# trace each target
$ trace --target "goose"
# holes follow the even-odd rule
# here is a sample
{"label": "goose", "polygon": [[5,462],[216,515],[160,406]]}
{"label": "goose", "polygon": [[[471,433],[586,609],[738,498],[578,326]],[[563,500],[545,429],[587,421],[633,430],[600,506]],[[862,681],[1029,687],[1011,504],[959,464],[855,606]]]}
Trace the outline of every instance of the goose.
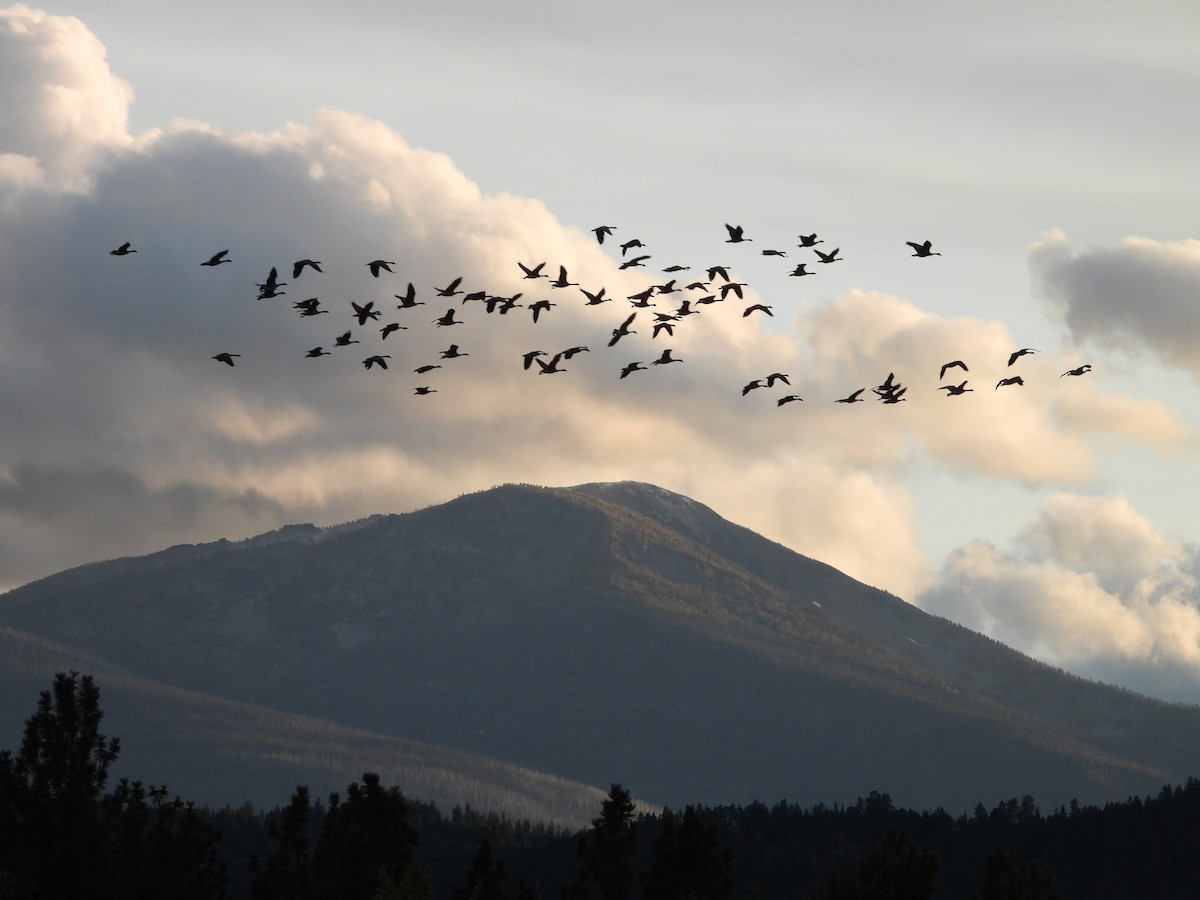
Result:
{"label": "goose", "polygon": [[240,357],[241,354],[225,352],[221,352],[211,358],[215,360],[226,364],[231,367],[235,365],[233,361],[235,357]]}
{"label": "goose", "polygon": [[749,285],[745,283],[728,281],[721,285],[719,291],[722,300],[724,300],[731,291],[740,299],[744,298],[742,288]]}
{"label": "goose", "polygon": [[522,262],[518,261],[518,265],[524,273],[524,279],[531,279],[544,278],[549,277],[541,272],[547,262],[544,261],[532,267],[525,266]]}
{"label": "goose", "polygon": [[1025,355],[1040,352],[1032,348],[1022,348],[1011,353],[1008,359],[1008,366],[1012,366],[1017,359]]}
{"label": "goose", "polygon": [[776,372],[767,376],[766,385],[767,388],[772,388],[777,381],[781,381],[790,386],[789,376],[784,373]]}
{"label": "goose", "polygon": [[680,302],[680,305],[673,315],[677,318],[681,318],[691,315],[699,314],[699,311],[691,308],[691,300],[685,299]]}
{"label": "goose", "polygon": [[742,317],[746,317],[756,311],[760,311],[773,318],[772,307],[764,304],[754,304],[745,308],[742,314]]}
{"label": "goose", "polygon": [[437,291],[438,296],[447,297],[452,297],[463,292],[456,289],[462,280],[462,276],[458,276],[444,288],[433,288]]}
{"label": "goose", "polygon": [[387,270],[390,274],[393,270],[389,267],[396,264],[394,261],[388,261],[377,259],[366,264],[370,270],[372,276],[378,278],[381,270]]}
{"label": "goose", "polygon": [[667,294],[677,292],[680,290],[675,286],[677,280],[673,279],[661,285],[655,286],[658,294]]}
{"label": "goose", "polygon": [[765,379],[755,379],[755,380],[745,385],[741,390],[742,396],[746,396],[750,391],[765,387]]}
{"label": "goose", "polygon": [[637,314],[635,310],[619,327],[612,330],[612,336],[607,346],[612,347],[623,337],[636,332],[635,330],[631,330],[629,326],[634,320]]}
{"label": "goose", "polygon": [[671,356],[672,350],[671,348],[665,348],[658,359],[651,361],[650,365],[664,365],[684,361],[681,359],[675,358]]}
{"label": "goose", "polygon": [[798,246],[805,248],[811,248],[820,243],[824,243],[824,241],[817,238],[817,234],[815,233],[808,235],[798,235],[801,242]]}
{"label": "goose", "polygon": [[351,339],[351,332],[348,331],[340,335],[335,338],[335,346],[348,346],[354,343],[360,343],[360,341]]}
{"label": "goose", "polygon": [[390,334],[400,330],[407,330],[406,326],[402,326],[397,323],[387,323],[381,329],[381,339],[386,339]]}
{"label": "goose", "polygon": [[386,360],[390,358],[390,355],[374,355],[363,360],[363,364],[366,369],[371,369],[375,364],[385,370],[388,368]]}
{"label": "goose", "polygon": [[726,266],[722,266],[718,265],[707,268],[707,276],[710,282],[719,274],[725,282],[729,282],[730,278]]}
{"label": "goose", "polygon": [[965,386],[968,382],[964,380],[963,382],[957,385],[942,385],[937,389],[946,390],[947,392],[947,396],[957,396],[966,392],[970,392],[974,390]]}
{"label": "goose", "polygon": [[603,244],[605,236],[612,236],[612,232],[617,228],[614,226],[602,225],[591,229],[599,244]]}
{"label": "goose", "polygon": [[761,251],[761,255],[765,256],[786,257],[787,252],[774,249],[765,249]]}
{"label": "goose", "polygon": [[621,244],[622,256],[624,257],[629,249],[644,248],[645,245],[639,239],[633,239]]}
{"label": "goose", "polygon": [[939,380],[945,376],[947,370],[953,368],[961,368],[964,372],[968,372],[969,370],[966,364],[961,360],[955,360],[946,363],[941,366],[939,374]]}
{"label": "goose", "polygon": [[1075,368],[1071,369],[1063,373],[1059,377],[1072,376],[1081,376],[1091,371],[1092,367],[1090,364],[1085,364]]}
{"label": "goose", "polygon": [[647,371],[647,368],[640,362],[631,362],[622,368],[619,378],[624,379],[630,374],[637,371]]}
{"label": "goose", "polygon": [[324,351],[322,346],[318,346],[308,350],[305,357],[311,358],[315,358],[326,355],[333,355],[328,351]]}
{"label": "goose", "polygon": [[319,308],[320,299],[315,297],[302,301],[298,301],[293,304],[293,308],[300,310],[300,315],[306,317],[329,313],[329,310]]}
{"label": "goose", "polygon": [[567,279],[567,271],[564,266],[560,265],[558,278],[550,282],[551,288],[564,288],[570,286],[578,286],[578,283],[569,282]]}
{"label": "goose", "polygon": [[807,263],[799,263],[789,275],[795,277],[800,277],[817,274],[814,272],[810,272],[806,270]]}
{"label": "goose", "polygon": [[708,282],[695,281],[685,286],[685,290],[699,290],[703,291],[707,290],[709,286]]}
{"label": "goose", "polygon": [[634,306],[648,307],[654,304],[650,304],[650,298],[656,290],[656,286],[653,285],[640,292],[626,296]]}
{"label": "goose", "polygon": [[598,292],[593,293],[581,288],[581,292],[587,297],[587,301],[585,305],[599,305],[600,303],[612,301],[612,298],[604,297],[606,290],[603,286]]}
{"label": "goose", "polygon": [[226,257],[230,250],[226,249],[211,256],[207,261],[200,263],[201,266],[215,267],[223,263],[233,262]]}
{"label": "goose", "polygon": [[131,242],[124,242],[122,245],[115,249],[110,251],[110,255],[118,256],[122,256],[138,252],[137,250],[131,248]]}
{"label": "goose", "polygon": [[562,351],[562,355],[563,359],[568,360],[579,353],[584,352],[590,352],[589,348],[585,346],[577,345]]}
{"label": "goose", "polygon": [[781,407],[790,402],[799,401],[804,401],[799,395],[791,394],[779,398],[776,402],[777,406]]}
{"label": "goose", "polygon": [[437,392],[436,389],[426,386],[422,386],[414,388],[414,395],[427,395],[432,393]]}
{"label": "goose", "polygon": [[734,226],[727,223],[725,225],[729,235],[726,242],[731,243],[738,243],[753,240],[748,238],[744,237],[744,230],[742,226]]}
{"label": "goose", "polygon": [[451,344],[447,349],[441,352],[440,358],[445,359],[450,359],[468,356],[468,353],[462,352],[457,344]]}
{"label": "goose", "polygon": [[840,252],[840,248],[835,248],[835,250],[829,253],[825,253],[819,250],[814,249],[814,252],[818,255],[820,263],[830,263],[844,260],[836,255]]}
{"label": "goose", "polygon": [[424,374],[435,369],[443,367],[437,364],[427,364],[418,367],[413,370],[415,374]]}
{"label": "goose", "polygon": [[622,270],[634,267],[643,267],[645,260],[652,258],[647,255],[636,256],[621,263],[618,269]]}
{"label": "goose", "polygon": [[546,351],[536,350],[523,353],[523,369],[529,370],[535,358],[541,356],[546,355]]}
{"label": "goose", "polygon": [[557,304],[545,299],[542,299],[535,302],[528,307],[532,314],[532,318],[534,323],[538,322],[539,314],[544,311],[548,312],[550,308],[557,305]]}
{"label": "goose", "polygon": [[410,282],[404,295],[397,294],[392,296],[401,301],[397,308],[400,309],[412,308],[418,305],[425,305],[423,301],[417,301],[415,298],[415,286]]}
{"label": "goose", "polygon": [[373,309],[374,301],[369,301],[364,305],[360,305],[353,301],[351,301],[355,316],[360,326],[364,326],[369,319],[376,319],[381,315],[380,311]]}
{"label": "goose", "polygon": [[311,268],[317,272],[322,274],[321,262],[306,258],[294,262],[293,267],[293,278],[298,279],[306,266]]}
{"label": "goose", "polygon": [[849,404],[857,402],[864,402],[860,395],[864,392],[866,388],[860,388],[844,398],[837,399],[835,402]]}
{"label": "goose", "polygon": [[563,355],[560,351],[552,357],[548,363],[540,358],[534,358],[540,369],[539,374],[554,374],[568,371],[559,367],[558,364]]}
{"label": "goose", "polygon": [[663,330],[670,336],[674,336],[674,325],[672,321],[664,320],[655,323],[653,326],[652,335],[652,339],[657,337]]}
{"label": "goose", "polygon": [[691,266],[673,265],[667,267],[662,270],[665,273],[674,273],[684,271],[689,271]]}
{"label": "goose", "polygon": [[920,244],[912,241],[905,241],[915,252],[911,256],[918,257],[928,257],[934,255],[941,255],[943,254],[931,250],[931,241],[927,240]]}
{"label": "goose", "polygon": [[1021,376],[1013,376],[1004,378],[997,382],[996,389],[997,389],[1001,386],[1014,385],[1023,386],[1024,382]]}
{"label": "goose", "polygon": [[432,321],[439,327],[452,326],[450,325],[462,324],[462,321],[454,319],[455,308],[451,307],[444,315]]}

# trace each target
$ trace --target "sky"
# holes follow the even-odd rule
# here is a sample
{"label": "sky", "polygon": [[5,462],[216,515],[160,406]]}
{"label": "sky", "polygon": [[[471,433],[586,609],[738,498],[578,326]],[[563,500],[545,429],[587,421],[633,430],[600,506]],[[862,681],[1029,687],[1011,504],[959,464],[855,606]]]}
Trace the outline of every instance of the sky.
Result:
{"label": "sky", "polygon": [[[0,9],[0,591],[83,563],[220,538],[240,539],[298,521],[330,526],[372,514],[406,512],[508,482],[553,486],[635,479],[680,492],[784,545],[1056,666],[1173,701],[1200,702],[1200,390],[1200,171],[1197,167],[1200,7],[1187,2],[840,3],[560,2],[312,6],[214,1],[199,11],[166,4],[77,2]],[[545,373],[522,354],[588,347]],[[723,265],[745,294],[700,304],[724,283],[707,268]],[[684,298],[698,311],[652,337],[653,313],[676,314]],[[907,388],[901,403],[882,404],[871,389],[890,375]],[[481,291],[521,303],[503,315],[463,296]],[[809,233],[840,258],[825,265],[798,238]],[[676,280],[639,310],[626,297]],[[324,313],[303,318],[293,304],[314,296]],[[906,242],[928,240],[940,255],[916,258]],[[282,295],[257,299],[274,266]],[[322,272],[291,273],[300,258],[320,260]],[[634,311],[633,332],[609,346],[614,331]],[[527,279],[519,266],[544,263],[549,278]],[[791,382],[742,391],[775,371]],[[748,241],[729,244],[726,224],[741,226]],[[421,305],[397,309],[410,282]],[[351,302],[381,314],[359,325]],[[577,286],[552,287],[560,266]],[[834,403],[862,387],[864,403]],[[669,347],[679,363],[651,365]],[[395,263],[372,278],[371,259]],[[199,265],[227,248],[226,264]],[[534,300],[554,303],[533,321]],[[387,370],[362,362],[386,353]],[[614,226],[602,245],[591,229]]]}

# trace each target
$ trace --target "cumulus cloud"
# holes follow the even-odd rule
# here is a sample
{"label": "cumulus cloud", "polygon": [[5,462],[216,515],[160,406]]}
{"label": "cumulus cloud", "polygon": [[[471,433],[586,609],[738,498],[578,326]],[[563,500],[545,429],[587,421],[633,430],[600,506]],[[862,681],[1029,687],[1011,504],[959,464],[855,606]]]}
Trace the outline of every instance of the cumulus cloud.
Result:
{"label": "cumulus cloud", "polygon": [[[290,522],[336,523],[376,512],[402,511],[510,480],[556,485],[637,478],[691,495],[726,516],[871,583],[910,598],[930,582],[930,565],[921,552],[904,476],[925,460],[960,474],[1030,485],[1079,486],[1094,478],[1095,464],[1079,425],[1165,447],[1191,437],[1168,409],[1060,376],[1068,360],[1051,349],[1007,366],[1014,339],[1001,322],[937,316],[886,293],[851,290],[812,310],[741,315],[759,296],[753,285],[676,323],[676,334],[652,337],[652,313],[675,310],[702,266],[678,276],[646,268],[620,269],[620,251],[562,223],[537,199],[483,192],[447,155],[416,148],[385,123],[331,108],[270,133],[230,133],[187,121],[134,139],[125,132],[129,87],[109,72],[102,47],[79,22],[17,6],[0,14],[0,57],[13,73],[3,84],[23,112],[0,128],[0,261],[7,285],[0,323],[0,546],[43,549],[0,557],[0,584],[7,586],[100,556],[148,551],[179,541],[240,537]],[[674,278],[680,290],[637,312],[632,334],[608,348],[613,329],[631,312],[625,297]],[[613,300],[588,306],[579,290],[524,278],[517,262],[539,264]],[[574,345],[588,346],[548,376],[522,366],[522,353],[540,349],[549,356]],[[883,407],[869,391],[892,371],[909,389],[904,403]],[[477,291],[522,298],[507,316],[463,297]],[[782,371],[793,383],[742,394],[743,384]],[[284,295],[258,301],[257,287],[276,266]],[[301,318],[291,304],[313,296],[329,313]],[[359,325],[350,302],[375,304],[381,318]],[[696,258],[729,259],[720,234]],[[961,358],[971,371],[939,379],[940,365]],[[999,377],[1020,370],[1026,387],[994,389]],[[324,272],[291,273],[294,260],[320,259]],[[937,386],[963,379],[973,392],[949,398]],[[366,263],[391,260],[394,271],[373,279]],[[422,306],[396,308],[411,281]],[[527,305],[541,298],[554,303],[535,323]],[[460,294],[441,298],[434,290],[461,276]],[[200,263],[227,247],[229,264],[203,268]],[[387,371],[361,365],[372,354],[389,355]],[[211,359],[221,351],[241,354],[232,369]],[[668,346],[682,363],[650,366]],[[635,360],[648,368],[620,380],[620,369]],[[833,403],[861,387],[867,403]],[[114,257],[108,252],[127,240],[137,253]],[[462,325],[433,324],[450,308]],[[356,344],[334,348],[334,337],[348,331]],[[404,327],[384,338],[379,329],[390,321]],[[804,400],[777,407],[786,392]],[[465,356],[443,358],[453,342]],[[306,358],[319,345],[331,355]]]}
{"label": "cumulus cloud", "polygon": [[950,555],[938,574],[936,583],[917,599],[925,610],[946,616],[1042,660],[1112,682],[1121,683],[1189,702],[1200,702],[1200,586],[1197,550],[1164,537],[1121,496],[1086,496],[1063,493],[1053,496],[1019,534],[1013,550],[1006,552],[985,541],[972,542]]}
{"label": "cumulus cloud", "polygon": [[1094,247],[1078,252],[1072,251],[1064,233],[1051,232],[1031,248],[1031,267],[1048,304],[1064,321],[1076,343],[1092,341],[1100,345],[1129,349],[1145,348],[1169,364],[1200,376],[1200,239],[1164,242],[1136,236],[1126,237],[1117,247]]}

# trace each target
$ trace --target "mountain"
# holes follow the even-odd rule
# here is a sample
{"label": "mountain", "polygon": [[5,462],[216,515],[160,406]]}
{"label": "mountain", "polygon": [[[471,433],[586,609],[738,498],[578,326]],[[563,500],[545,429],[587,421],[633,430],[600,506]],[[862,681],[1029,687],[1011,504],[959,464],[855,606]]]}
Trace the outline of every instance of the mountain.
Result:
{"label": "mountain", "polygon": [[[1094,802],[1152,792],[1196,773],[1191,751],[1200,736],[1200,708],[1165,704],[1055,670],[726,521],[702,504],[650,485],[626,482],[561,488],[507,485],[408,514],[376,516],[333,528],[294,525],[246,541],[177,546],[149,556],[90,564],[0,595],[0,622],[27,641],[54,642],[86,661],[99,660],[141,689],[142,734],[184,746],[189,733],[161,734],[154,717],[186,716],[188,698],[203,698],[204,716],[195,729],[211,747],[265,740],[288,720],[306,723],[284,740],[307,752],[310,733],[338,734],[321,751],[330,761],[355,747],[354,734],[375,736],[381,759],[405,742],[419,742],[431,755],[467,754],[584,785],[626,784],[636,795],[669,805],[787,799],[798,803],[848,802],[873,790],[887,791],[899,805],[959,811],[1030,793],[1041,803]],[[186,765],[171,786],[187,792]]]}

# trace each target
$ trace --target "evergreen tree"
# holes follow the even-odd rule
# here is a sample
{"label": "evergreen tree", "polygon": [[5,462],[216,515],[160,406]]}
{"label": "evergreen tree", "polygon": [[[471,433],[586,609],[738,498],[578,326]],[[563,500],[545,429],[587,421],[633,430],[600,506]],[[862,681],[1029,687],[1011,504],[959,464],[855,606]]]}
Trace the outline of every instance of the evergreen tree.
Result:
{"label": "evergreen tree", "polygon": [[721,847],[717,826],[706,826],[701,821],[695,807],[688,805],[681,816],[665,809],[662,814],[660,835],[655,840],[651,865],[643,880],[645,900],[728,900],[731,893],[731,854]]}
{"label": "evergreen tree", "polygon": [[313,900],[316,896],[312,878],[310,824],[312,809],[307,786],[298,786],[289,803],[277,820],[268,824],[268,835],[275,846],[263,861],[251,860],[252,875],[251,896],[256,900]]}
{"label": "evergreen tree", "polygon": [[972,900],[1062,900],[1054,877],[1049,867],[1037,861],[1020,861],[1009,847],[998,843],[990,852],[985,863],[985,880],[972,895]]}
{"label": "evergreen tree", "polygon": [[818,894],[819,900],[926,900],[934,894],[939,861],[936,852],[911,841],[900,827],[892,826],[869,849],[857,865],[857,879],[840,872],[822,882]]}
{"label": "evergreen tree", "polygon": [[600,817],[591,820],[592,827],[580,836],[577,847],[577,856],[583,885],[593,885],[602,900],[630,900],[636,883],[632,865],[638,844],[633,802],[628,791],[619,784],[614,783],[602,804]]}
{"label": "evergreen tree", "polygon": [[486,835],[481,837],[477,850],[467,871],[465,885],[454,892],[452,900],[504,900],[504,891],[505,870],[502,862],[493,858],[491,843]]}

